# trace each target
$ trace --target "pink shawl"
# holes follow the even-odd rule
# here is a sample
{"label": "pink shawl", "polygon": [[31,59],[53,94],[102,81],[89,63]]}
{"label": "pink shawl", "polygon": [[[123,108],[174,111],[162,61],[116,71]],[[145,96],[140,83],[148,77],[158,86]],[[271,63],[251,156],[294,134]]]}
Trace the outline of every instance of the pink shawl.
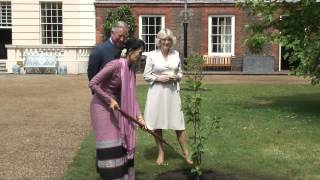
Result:
{"label": "pink shawl", "polygon": [[[126,59],[120,59],[121,65],[121,109],[131,115],[135,117],[137,117],[139,110],[138,103],[137,105],[136,98],[136,79],[135,72],[134,68],[129,68],[128,63]],[[124,141],[123,144],[126,149],[127,149],[128,155],[128,159],[133,159],[134,157],[136,143],[135,134],[135,126],[133,122],[120,115],[119,118],[120,133],[121,137]]]}

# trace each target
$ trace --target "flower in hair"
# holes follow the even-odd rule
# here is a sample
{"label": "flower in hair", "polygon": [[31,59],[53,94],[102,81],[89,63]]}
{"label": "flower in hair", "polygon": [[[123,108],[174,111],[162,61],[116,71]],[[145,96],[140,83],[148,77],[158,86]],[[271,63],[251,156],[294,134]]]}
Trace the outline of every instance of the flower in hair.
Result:
{"label": "flower in hair", "polygon": [[121,57],[126,57],[127,51],[127,49],[125,47],[121,52]]}

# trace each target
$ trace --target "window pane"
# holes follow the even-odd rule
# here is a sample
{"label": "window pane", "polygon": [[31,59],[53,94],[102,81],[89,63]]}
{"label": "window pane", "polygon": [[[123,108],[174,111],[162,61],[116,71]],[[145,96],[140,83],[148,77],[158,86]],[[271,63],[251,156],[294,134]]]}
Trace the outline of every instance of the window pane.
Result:
{"label": "window pane", "polygon": [[218,43],[218,36],[212,36],[212,43]]}
{"label": "window pane", "polygon": [[148,22],[148,18],[147,17],[143,17],[142,20],[142,24],[145,25],[150,24]]}
{"label": "window pane", "polygon": [[55,10],[53,11],[52,12],[52,16],[57,16],[57,11]]}
{"label": "window pane", "polygon": [[149,40],[149,44],[150,43],[154,44],[155,42],[155,41],[156,36],[155,35],[151,35]]}
{"label": "window pane", "polygon": [[47,43],[49,44],[53,44],[52,38],[50,37],[47,38]]}
{"label": "window pane", "polygon": [[150,18],[149,21],[150,26],[151,25],[155,25],[155,19],[154,18]]}
{"label": "window pane", "polygon": [[231,34],[231,26],[227,26],[225,27],[226,29],[226,34]]}
{"label": "window pane", "polygon": [[62,10],[58,10],[58,16],[62,16]]}
{"label": "window pane", "polygon": [[213,44],[212,47],[212,52],[217,52],[217,44]]}
{"label": "window pane", "polygon": [[152,34],[156,34],[155,29],[155,27],[153,26],[149,26],[149,33]]}
{"label": "window pane", "polygon": [[145,34],[146,34],[147,30],[146,26],[142,26],[142,32],[140,33]]}
{"label": "window pane", "polygon": [[224,26],[220,26],[219,29],[219,33],[221,34],[225,34],[225,27]]}
{"label": "window pane", "polygon": [[213,17],[212,20],[212,25],[218,25],[218,19],[215,17]]}
{"label": "window pane", "polygon": [[223,52],[222,49],[222,48],[221,44],[217,44],[217,52]]}
{"label": "window pane", "polygon": [[146,35],[142,35],[142,40],[146,42],[147,42],[146,39],[147,36]]}
{"label": "window pane", "polygon": [[231,43],[232,39],[232,36],[231,35],[227,35],[225,38],[225,42],[227,43]]}
{"label": "window pane", "polygon": [[51,38],[51,31],[46,31],[46,37]]}
{"label": "window pane", "polygon": [[156,34],[161,30],[161,26],[156,26]]}
{"label": "window pane", "polygon": [[213,35],[218,34],[218,27],[216,26],[212,26],[212,33]]}
{"label": "window pane", "polygon": [[57,38],[53,38],[53,44],[57,44],[58,40]]}
{"label": "window pane", "polygon": [[225,24],[225,18],[221,17],[219,19],[219,25],[221,26]]}
{"label": "window pane", "polygon": [[157,25],[161,25],[161,17],[156,17],[156,23]]}
{"label": "window pane", "polygon": [[231,17],[227,17],[226,19],[226,23],[227,25],[231,25]]}
{"label": "window pane", "polygon": [[52,17],[52,21],[53,23],[57,23],[58,21],[57,22],[57,17]]}
{"label": "window pane", "polygon": [[227,53],[231,53],[231,44],[226,44],[226,51]]}

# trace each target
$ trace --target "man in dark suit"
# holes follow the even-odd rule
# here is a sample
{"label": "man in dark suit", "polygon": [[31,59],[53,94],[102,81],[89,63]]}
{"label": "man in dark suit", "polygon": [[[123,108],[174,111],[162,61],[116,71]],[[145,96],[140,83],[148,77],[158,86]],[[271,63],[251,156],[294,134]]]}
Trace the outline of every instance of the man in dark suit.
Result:
{"label": "man in dark suit", "polygon": [[111,36],[108,40],[101,44],[95,47],[92,51],[89,57],[88,67],[87,71],[88,75],[88,79],[90,80],[103,68],[105,64],[111,61],[120,57],[121,50],[126,39],[128,35],[128,27],[126,23],[122,21],[118,21],[117,23],[113,25],[111,32]]}

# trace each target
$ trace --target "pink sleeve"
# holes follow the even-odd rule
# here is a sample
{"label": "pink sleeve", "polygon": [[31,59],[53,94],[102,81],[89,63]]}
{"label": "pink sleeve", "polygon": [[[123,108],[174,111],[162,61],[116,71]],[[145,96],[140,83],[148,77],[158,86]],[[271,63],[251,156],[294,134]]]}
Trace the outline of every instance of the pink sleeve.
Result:
{"label": "pink sleeve", "polygon": [[90,80],[89,85],[89,87],[92,91],[98,95],[108,104],[110,103],[111,95],[106,92],[102,89],[102,87],[103,83],[101,82],[107,81],[111,79],[113,75],[116,71],[118,67],[116,61],[113,61],[108,63]]}

